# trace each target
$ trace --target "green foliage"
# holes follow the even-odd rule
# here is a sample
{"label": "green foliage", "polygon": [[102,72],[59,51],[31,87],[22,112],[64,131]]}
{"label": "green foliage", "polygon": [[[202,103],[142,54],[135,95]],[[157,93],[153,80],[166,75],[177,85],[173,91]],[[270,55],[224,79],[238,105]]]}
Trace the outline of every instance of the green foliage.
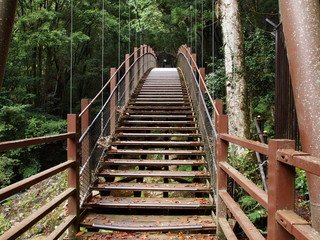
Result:
{"label": "green foliage", "polygon": [[275,39],[271,34],[263,32],[263,31],[257,28],[255,30],[246,34],[245,47],[246,54],[245,55],[245,62],[247,70],[247,78],[248,96],[251,108],[251,119],[260,115],[266,119],[265,125],[265,129],[271,137],[274,135],[273,115],[275,87],[274,81],[275,75],[274,67],[275,61]]}
{"label": "green foliage", "polygon": [[[252,221],[256,226],[258,222],[265,221],[267,217],[267,211],[259,205],[255,199],[248,195],[243,195],[239,200],[240,205],[242,209],[246,214],[251,221]],[[257,226],[260,227],[262,226]]]}
{"label": "green foliage", "polygon": [[[29,105],[17,104],[13,104],[11,100],[7,99],[2,94],[2,102],[7,104],[0,105],[0,141],[7,141],[34,137],[61,133],[66,131],[66,122],[57,118],[58,117],[51,116],[42,112],[37,112]],[[40,171],[40,169],[45,168],[46,163],[41,160],[42,153],[46,144],[31,146],[7,151],[0,154],[0,186],[3,187],[19,179],[28,177]],[[53,144],[49,145],[54,149],[59,145]]]}
{"label": "green foliage", "polygon": [[298,168],[296,168],[295,188],[299,191],[302,197],[307,197],[309,194],[307,182],[306,172],[305,171]]}

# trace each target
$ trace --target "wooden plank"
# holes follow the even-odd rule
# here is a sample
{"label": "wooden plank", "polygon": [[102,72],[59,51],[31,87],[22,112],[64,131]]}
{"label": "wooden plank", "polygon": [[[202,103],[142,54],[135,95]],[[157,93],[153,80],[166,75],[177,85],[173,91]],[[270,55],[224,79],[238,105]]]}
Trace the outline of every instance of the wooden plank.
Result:
{"label": "wooden plank", "polygon": [[142,228],[146,229],[150,227],[156,226],[160,226],[175,227],[179,226],[183,227],[188,226],[200,225],[203,230],[215,229],[216,225],[211,216],[207,215],[145,215],[118,215],[106,214],[88,213],[82,220],[80,224],[84,226],[89,226],[93,224],[99,224],[103,225],[108,224],[116,226],[121,227],[131,226],[137,228]]}
{"label": "wooden plank", "polygon": [[193,178],[195,177],[200,178],[206,178],[210,175],[205,171],[160,171],[140,170],[116,170],[104,169],[98,172],[97,171],[97,175],[102,176],[117,176],[138,177],[174,177]]}
{"label": "wooden plank", "polygon": [[229,141],[227,142],[233,143],[248,149],[253,150],[260,153],[265,155],[268,156],[269,152],[268,153],[269,149],[267,144],[265,144],[242,138],[233,136],[230,135],[225,133],[223,133],[219,134],[219,136],[222,140]]}
{"label": "wooden plank", "polygon": [[196,127],[154,127],[156,126],[150,127],[143,127],[125,126],[121,126],[116,129],[116,131],[135,131],[139,130],[146,131],[144,130],[155,131],[159,130],[164,131],[180,131],[178,132],[187,131],[195,131],[199,129]]}
{"label": "wooden plank", "polygon": [[198,141],[114,141],[110,143],[110,145],[119,146],[119,145],[134,146],[182,146],[186,147],[195,146],[203,146],[203,143]]}
{"label": "wooden plank", "polygon": [[289,165],[296,167],[297,167],[306,171],[317,175],[320,176],[320,158],[311,156],[307,153],[296,151],[293,149],[279,149],[277,153],[277,160]]}
{"label": "wooden plank", "polygon": [[61,224],[56,228],[55,229],[48,237],[47,235],[47,240],[55,240],[59,239],[59,238],[67,229],[76,219],[78,217],[74,215],[71,215],[67,217],[62,224]]}
{"label": "wooden plank", "polygon": [[18,182],[10,185],[0,190],[0,201],[1,201],[23,190],[32,186],[37,183],[41,182],[41,181],[50,177],[74,165],[76,162],[72,160],[70,160],[56,166],[25,179]]}
{"label": "wooden plank", "polygon": [[9,150],[14,149],[36,145],[40,144],[53,142],[63,140],[65,140],[69,138],[74,138],[76,137],[76,133],[64,133],[62,134],[47,136],[38,137],[25,139],[15,140],[11,141],[3,142],[0,143],[0,151],[5,151]]}
{"label": "wooden plank", "polygon": [[302,240],[316,240],[320,239],[320,233],[318,232],[313,228],[312,228],[311,224],[304,219],[298,215],[293,211],[289,210],[280,210],[276,212],[276,219],[279,224],[297,239]]}
{"label": "wooden plank", "polygon": [[89,207],[108,208],[146,208],[157,209],[161,208],[172,209],[209,209],[214,208],[208,198],[143,198],[121,197],[103,197],[97,196],[92,198],[91,198],[89,202],[85,203],[85,206]]}
{"label": "wooden plank", "polygon": [[261,205],[266,209],[268,209],[268,196],[266,192],[251,181],[226,162],[222,162],[218,165],[231,177],[246,191]]}
{"label": "wooden plank", "polygon": [[52,200],[44,206],[40,208],[28,217],[26,218],[21,222],[14,226],[1,236],[3,238],[1,239],[11,240],[15,239],[18,237],[32,226],[41,219],[49,213],[59,205],[66,200],[76,192],[76,189],[72,188],[69,188],[61,194]]}
{"label": "wooden plank", "polygon": [[127,109],[131,109],[148,110],[154,110],[158,109],[163,110],[184,110],[188,109],[187,110],[191,109],[191,106],[178,106],[180,107],[172,106],[141,106],[131,105],[133,106],[128,106]]}
{"label": "wooden plank", "polygon": [[141,232],[143,233],[135,232],[128,233],[128,232],[105,233],[92,233],[88,232],[76,237],[76,240],[98,239],[118,240],[121,239],[139,240],[143,239],[154,240],[158,240],[179,239],[192,239],[197,240],[195,239],[202,240],[217,240],[217,239],[214,234],[192,234],[170,233],[154,233]]}
{"label": "wooden plank", "polygon": [[165,160],[145,159],[108,159],[106,160],[100,161],[100,164],[105,165],[132,165],[137,166],[135,165],[146,166],[150,166],[148,165],[155,166],[161,166],[180,165],[184,165],[197,166],[204,165],[206,161],[200,160],[185,160],[181,159],[177,160]]}
{"label": "wooden plank", "polygon": [[188,184],[178,183],[135,183],[129,182],[131,183],[112,182],[114,183],[99,183],[95,185],[92,189],[101,191],[106,190],[121,190],[142,191],[182,191],[203,192],[208,192],[210,189],[208,185],[199,183],[192,183]]}
{"label": "wooden plank", "polygon": [[116,134],[115,137],[136,137],[134,138],[141,137],[165,137],[163,138],[170,137],[200,137],[200,135],[199,134],[189,133],[118,133],[120,134]]}
{"label": "wooden plank", "polygon": [[107,153],[108,155],[119,154],[142,155],[156,155],[154,154],[163,155],[202,155],[206,154],[202,151],[200,150],[132,150],[122,149],[118,149],[116,150],[109,150]]}
{"label": "wooden plank", "polygon": [[230,226],[228,222],[225,218],[219,218],[219,224],[227,240],[236,240],[238,239]]}
{"label": "wooden plank", "polygon": [[226,205],[231,212],[242,228],[243,230],[249,238],[251,240],[265,240],[265,239],[261,234],[259,231],[253,224],[242,210],[240,207],[225,190],[219,190],[219,195],[223,200]]}
{"label": "wooden plank", "polygon": [[135,124],[152,125],[156,124],[159,125],[180,125],[178,124],[187,125],[193,125],[197,123],[194,121],[176,121],[172,120],[164,121],[142,120],[123,120],[122,123],[127,124],[127,125],[130,124],[136,125]]}

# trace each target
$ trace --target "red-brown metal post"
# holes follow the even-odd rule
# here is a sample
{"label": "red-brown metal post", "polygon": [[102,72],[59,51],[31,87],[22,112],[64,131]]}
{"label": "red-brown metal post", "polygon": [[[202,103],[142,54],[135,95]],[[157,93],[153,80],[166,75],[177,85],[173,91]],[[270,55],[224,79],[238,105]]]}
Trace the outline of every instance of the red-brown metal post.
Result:
{"label": "red-brown metal post", "polygon": [[[219,219],[221,218],[226,219],[227,210],[225,204],[219,194],[219,190],[227,190],[227,181],[228,177],[226,173],[219,167],[219,163],[228,161],[228,144],[225,140],[221,140],[218,136],[216,148],[217,172],[216,188],[217,192],[217,201],[216,205],[217,207],[216,211],[217,223],[217,235],[219,239],[225,239],[223,232],[219,224]],[[222,101],[215,101],[216,107],[221,111],[219,115],[215,112],[214,120],[216,129],[218,134],[223,133],[228,133],[228,115],[222,115],[222,110],[223,108]]]}
{"label": "red-brown metal post", "polygon": [[[313,156],[320,157],[320,73],[320,4],[319,0],[307,0],[303,1],[287,0],[280,0],[279,3],[285,38],[292,82],[294,93],[295,104],[296,108],[303,151],[309,153]],[[312,174],[307,174],[312,217],[312,226],[320,233],[320,178]]]}
{"label": "red-brown metal post", "polygon": [[194,60],[191,60],[192,70],[193,68],[194,74],[196,70],[196,62],[197,60],[196,55],[194,52],[192,55],[192,59]]}
{"label": "red-brown metal post", "polygon": [[294,237],[284,229],[281,225],[277,223],[276,218],[276,210],[294,210],[295,190],[294,180],[295,176],[295,168],[281,162],[277,161],[277,151],[280,149],[295,149],[295,140],[269,140],[269,149],[268,184],[268,240],[278,240],[283,239],[287,240],[294,239]]}
{"label": "red-brown metal post", "polygon": [[132,61],[136,62],[134,64],[133,70],[134,68],[134,74],[133,72],[134,78],[134,83],[133,88],[135,87],[138,81],[138,75],[139,77],[138,68],[139,65],[137,60],[137,63],[136,61],[138,57],[138,50],[137,52],[138,48],[136,46],[134,49],[134,60]]}
{"label": "red-brown metal post", "polygon": [[129,56],[130,56],[129,54],[125,54],[125,59],[127,59],[127,61],[125,63],[125,72],[127,72],[126,76],[125,77],[125,90],[124,88],[125,94],[125,103],[129,100],[130,92],[130,72],[128,71],[130,66],[130,60]]}
{"label": "red-brown metal post", "polygon": [[[87,161],[88,161],[90,154],[91,149],[90,146],[90,133],[89,131],[83,140],[82,139],[81,146],[81,166],[84,166]],[[82,186],[90,187],[91,179],[91,164],[89,160],[84,170],[84,174],[82,175],[81,182]],[[90,108],[88,108],[81,117],[81,134],[85,134],[83,133],[88,129],[90,122]],[[81,102],[81,112],[88,106],[91,100],[89,99],[82,99]]]}
{"label": "red-brown metal post", "polygon": [[[187,55],[189,63],[191,64],[191,53],[192,55],[191,48],[189,47],[186,49],[190,52],[189,53],[187,51]],[[190,56],[189,54],[190,53]]]}
{"label": "red-brown metal post", "polygon": [[206,76],[205,72],[205,68],[203,67],[202,67],[199,69],[200,73],[200,74],[203,80],[203,83],[200,79],[199,83],[202,94],[204,95],[205,91],[205,74]]}
{"label": "red-brown metal post", "polygon": [[[67,159],[76,161],[76,164],[72,167],[68,169],[68,184],[69,188],[76,188],[76,193],[68,199],[68,211],[69,215],[73,215],[77,216],[76,220],[69,228],[68,235],[69,233],[69,238],[74,239],[76,234],[79,230],[79,216],[80,212],[79,208],[80,202],[79,197],[79,166],[78,147],[78,137],[74,138],[68,138],[67,143]],[[68,133],[78,133],[78,116],[75,114],[68,114],[67,119],[68,124],[67,129]]]}
{"label": "red-brown metal post", "polygon": [[[110,134],[112,134],[115,129],[116,123],[116,106],[117,96],[117,92],[116,90],[113,94],[112,93],[115,88],[117,83],[117,79],[116,75],[111,79],[110,86],[110,93],[112,95],[110,101]],[[110,71],[110,77],[114,75],[116,71],[116,68],[111,68]]]}
{"label": "red-brown metal post", "polygon": [[[83,140],[82,139],[81,147],[82,165],[84,165],[87,160],[89,156],[90,146],[89,137],[89,132]],[[90,120],[90,108],[88,108],[81,117],[81,134],[82,134],[86,131],[89,126]],[[91,100],[89,99],[82,99],[81,102],[81,112],[88,106]]]}
{"label": "red-brown metal post", "polygon": [[143,56],[144,52],[143,53],[144,49],[142,44],[140,47],[140,52],[139,67],[139,80],[140,80],[144,73],[143,69],[144,65],[144,60],[142,56]]}
{"label": "red-brown metal post", "polygon": [[1,1],[0,2],[0,51],[1,55],[0,60],[0,91],[2,86],[8,54],[9,48],[12,32],[14,21],[17,5],[18,0],[3,0]]}

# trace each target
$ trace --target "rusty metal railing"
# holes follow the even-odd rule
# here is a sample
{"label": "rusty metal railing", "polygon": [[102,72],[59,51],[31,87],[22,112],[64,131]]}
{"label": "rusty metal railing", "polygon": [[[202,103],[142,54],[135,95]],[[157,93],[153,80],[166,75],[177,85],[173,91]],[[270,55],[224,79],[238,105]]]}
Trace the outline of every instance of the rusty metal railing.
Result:
{"label": "rusty metal railing", "polygon": [[77,150],[78,139],[77,128],[77,115],[73,114],[68,114],[68,132],[63,134],[13,141],[5,142],[0,143],[0,151],[6,151],[23,147],[58,141],[67,140],[67,161],[37,174],[1,189],[0,192],[0,201],[1,201],[42,181],[63,171],[68,169],[68,188],[63,192],[57,196],[48,203],[41,207],[29,216],[19,223],[15,225],[2,235],[0,239],[15,239],[65,201],[68,201],[68,210],[69,216],[56,229],[47,239],[58,239],[68,227],[69,229],[69,234],[75,234],[77,230],[77,219],[79,215],[79,180],[79,164]]}
{"label": "rusty metal railing", "polygon": [[[109,146],[108,144],[112,134],[113,134],[118,121],[122,115],[132,93],[141,78],[151,69],[157,66],[157,62],[155,54],[149,46],[144,45],[139,48],[135,48],[134,52],[130,55],[126,54],[124,62],[117,68],[119,69],[112,68],[110,72],[110,78],[104,86],[94,98],[91,102],[87,100],[83,105],[83,109],[79,116],[80,116],[82,124],[82,134],[80,137],[79,142],[81,146],[81,159],[82,164],[80,172],[80,205],[81,207],[90,191],[90,187],[95,179],[94,178],[94,173],[98,166],[99,161],[103,156],[104,152]],[[97,101],[108,88],[109,94],[104,93],[107,97],[102,103]],[[91,121],[90,122],[89,112],[93,112],[95,108],[100,108]]]}
{"label": "rusty metal railing", "polygon": [[[155,53],[149,46],[144,45],[136,49],[131,55],[126,54],[125,61],[116,69],[111,69],[111,76],[103,88],[92,101],[82,100],[82,111],[79,115],[73,114],[68,114],[68,132],[63,134],[25,139],[0,143],[0,151],[7,151],[13,149],[57,141],[67,141],[67,160],[60,164],[0,190],[0,201],[4,200],[42,181],[63,171],[68,170],[68,188],[63,192],[20,222],[12,227],[0,237],[0,239],[15,239],[20,236],[62,203],[68,200],[68,216],[64,220],[46,239],[58,239],[68,228],[68,236],[73,238],[79,230],[79,225],[80,207],[86,196],[93,180],[92,176],[100,158],[102,157],[104,149],[103,142],[107,136],[112,134],[123,109],[126,105],[138,81],[152,68],[157,65]],[[92,121],[90,119],[90,112],[96,114]],[[99,102],[98,98],[104,96],[104,100]],[[102,141],[100,146],[97,142]],[[100,110],[95,112],[95,108]]]}
{"label": "rusty metal railing", "polygon": [[[294,183],[295,175],[295,167],[299,168],[319,176],[320,174],[320,158],[310,157],[308,153],[299,152],[294,150],[295,144],[294,140],[269,140],[269,144],[265,144],[232,136],[228,134],[228,116],[222,114],[222,101],[216,101],[216,108],[220,110],[215,115],[215,125],[218,133],[216,159],[217,159],[217,195],[218,193],[216,214],[217,222],[217,233],[220,238],[237,239],[227,220],[227,208],[231,212],[249,239],[257,240],[265,238],[249,219],[227,191],[228,183],[230,177],[251,196],[264,208],[268,211],[267,239],[271,240],[286,239],[320,239],[320,235],[309,223],[294,212],[295,204],[295,187]],[[228,159],[228,143],[232,143],[268,156],[268,193],[259,187],[229,164]]]}
{"label": "rusty metal railing", "polygon": [[204,148],[206,155],[205,159],[206,159],[210,175],[212,190],[213,197],[216,201],[216,192],[214,187],[212,187],[216,185],[215,178],[216,180],[216,173],[217,169],[215,157],[215,148],[217,135],[212,118],[212,114],[209,109],[212,111],[218,111],[215,108],[214,102],[206,86],[204,77],[204,68],[198,69],[195,59],[195,55],[190,52],[189,48],[185,45],[180,47],[178,54],[178,68],[181,75],[184,78],[187,85],[189,94],[192,100],[193,108],[197,118],[198,127],[199,127],[202,138],[204,144]]}
{"label": "rusty metal railing", "polygon": [[[320,239],[320,234],[306,220],[299,216],[294,212],[295,202],[295,187],[294,183],[296,167],[316,175],[320,176],[320,159],[313,157],[306,153],[300,152],[294,150],[295,144],[293,140],[270,140],[268,144],[261,143],[229,135],[228,132],[228,116],[223,114],[223,102],[220,100],[213,100],[205,84],[203,71],[197,67],[195,60],[196,56],[190,52],[190,49],[185,45],[179,48],[178,59],[178,66],[182,74],[186,81],[188,88],[198,120],[199,127],[204,141],[207,161],[211,177],[212,189],[216,196],[216,212],[217,234],[220,239],[237,239],[232,227],[228,223],[228,211],[239,224],[249,239],[254,240],[265,239],[261,232],[249,219],[239,205],[228,192],[228,188],[231,178],[263,207],[268,211],[267,239],[271,240],[286,239]],[[266,192],[242,174],[229,163],[228,156],[228,143],[235,144],[264,155],[268,157],[268,192]],[[208,109],[213,109],[213,120],[211,120],[211,113]]]}

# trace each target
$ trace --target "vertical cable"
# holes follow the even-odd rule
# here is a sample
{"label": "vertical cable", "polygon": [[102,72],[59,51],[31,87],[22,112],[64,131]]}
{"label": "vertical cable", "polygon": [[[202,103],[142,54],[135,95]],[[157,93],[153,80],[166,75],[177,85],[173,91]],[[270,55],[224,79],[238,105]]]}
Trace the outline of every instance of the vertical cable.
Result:
{"label": "vertical cable", "polygon": [[191,42],[190,47],[192,53],[193,43],[192,37],[193,33],[193,13],[192,9],[193,11],[193,7],[194,6],[190,5],[190,13],[191,21],[190,36],[190,44]]}
{"label": "vertical cable", "polygon": [[[215,0],[212,0],[212,73],[214,73],[215,69],[214,61],[215,61],[214,53],[215,53],[214,49],[215,49],[214,45],[215,45],[214,41],[215,33],[214,24],[214,20],[215,12],[214,14],[215,6]],[[212,96],[214,100],[215,97],[215,84],[213,84]]]}
{"label": "vertical cable", "polygon": [[[138,32],[136,27],[135,36],[135,46],[138,47]],[[137,5],[135,4],[136,19],[137,22],[138,20],[138,16]]]}
{"label": "vertical cable", "polygon": [[[194,28],[195,42],[195,54],[197,54],[197,0],[194,0],[195,7],[194,14],[194,18],[195,24],[194,23],[195,30]],[[196,62],[196,59],[195,60]]]}
{"label": "vertical cable", "polygon": [[202,0],[201,10],[202,22],[201,40],[201,65],[203,68],[204,64],[204,0]]}
{"label": "vertical cable", "polygon": [[[102,22],[101,29],[102,33],[101,42],[101,89],[103,88],[104,84],[104,55],[105,51],[104,47],[105,31],[105,0],[102,0]],[[101,133],[102,133],[104,126],[104,116],[102,112],[101,117]],[[101,96],[101,108],[103,108],[104,102],[104,91],[102,91]]]}
{"label": "vertical cable", "polygon": [[128,51],[129,55],[131,51],[131,7],[129,3],[129,0],[128,1],[128,6],[129,10],[128,8],[129,14],[129,46],[128,49],[129,47]]}
{"label": "vertical cable", "polygon": [[70,24],[70,95],[69,93],[70,97],[69,102],[70,106],[69,110],[70,114],[72,114],[73,102],[73,0],[69,0],[71,1],[70,4]]}
{"label": "vertical cable", "polygon": [[214,24],[214,20],[215,12],[214,14],[215,7],[214,9],[215,4],[215,0],[212,0],[212,64],[213,68],[212,71],[213,73],[215,69],[214,62],[215,45],[214,43],[215,33]]}
{"label": "vertical cable", "polygon": [[121,23],[121,4],[120,6],[121,1],[120,0],[118,1],[119,5],[118,18],[119,19],[118,32],[118,66],[120,66],[121,49],[120,45],[121,37],[120,39]]}

